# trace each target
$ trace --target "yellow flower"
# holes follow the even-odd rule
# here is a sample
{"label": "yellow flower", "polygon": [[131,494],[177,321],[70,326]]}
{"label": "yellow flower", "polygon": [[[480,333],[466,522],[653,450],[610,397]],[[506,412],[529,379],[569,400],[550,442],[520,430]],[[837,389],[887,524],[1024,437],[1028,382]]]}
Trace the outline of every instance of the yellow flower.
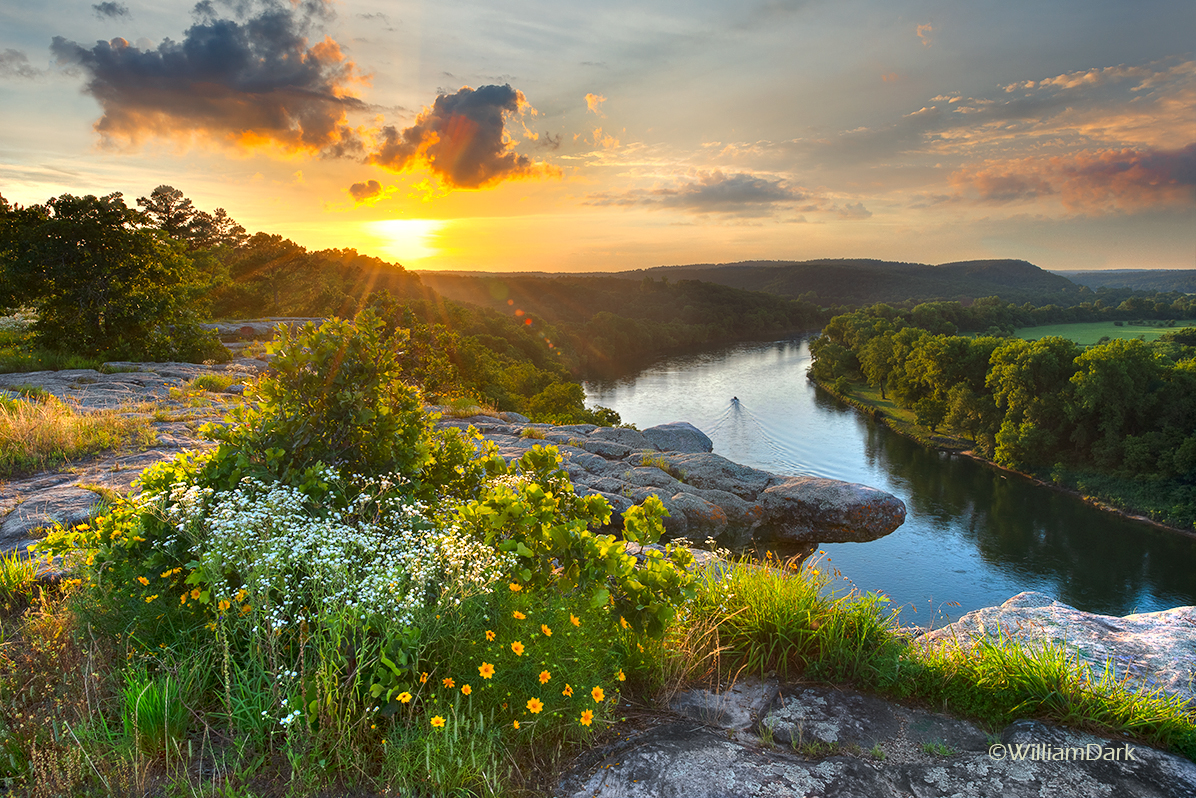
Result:
{"label": "yellow flower", "polygon": [[514,592],[518,592],[522,590],[522,585],[517,583],[513,582],[509,584],[510,591]]}
{"label": "yellow flower", "polygon": [[545,684],[550,680],[551,676],[550,672],[544,669],[539,675],[539,680],[541,684]]}
{"label": "yellow flower", "polygon": [[437,728],[443,728],[445,724],[445,719],[441,716],[438,715],[431,718],[430,722],[432,727]]}
{"label": "yellow flower", "polygon": [[248,604],[243,604],[240,609],[240,613],[243,615],[249,613],[251,610],[251,606]]}
{"label": "yellow flower", "polygon": [[419,680],[422,685],[428,681],[429,675],[427,672],[422,672]]}
{"label": "yellow flower", "polygon": [[544,635],[548,637],[552,636],[552,629],[545,624],[541,624],[541,630]]}
{"label": "yellow flower", "polygon": [[520,724],[518,720],[514,720],[513,723],[513,728],[517,730],[518,729],[520,728]]}
{"label": "yellow flower", "polygon": [[562,695],[569,697],[573,697],[573,688],[567,683],[564,690],[562,691]]}
{"label": "yellow flower", "polygon": [[580,627],[580,619],[576,616],[570,613],[570,622],[576,627]]}
{"label": "yellow flower", "polygon": [[490,679],[493,675],[495,671],[494,666],[484,661],[478,669],[480,674],[483,679]]}
{"label": "yellow flower", "polygon": [[532,698],[528,700],[526,705],[528,710],[533,714],[537,714],[542,711],[544,705],[538,698]]}
{"label": "yellow flower", "polygon": [[230,601],[225,599],[221,599],[218,603],[218,611],[223,612],[229,609],[231,605]]}
{"label": "yellow flower", "polygon": [[471,694],[472,690],[471,686],[468,684],[464,684],[461,689],[462,694],[467,696]]}
{"label": "yellow flower", "polygon": [[599,703],[604,700],[604,692],[602,688],[596,685],[591,692],[594,701]]}
{"label": "yellow flower", "polygon": [[404,691],[397,696],[398,702],[405,704],[410,703],[413,697],[410,692]]}
{"label": "yellow flower", "polygon": [[486,630],[485,634],[487,641],[493,641],[495,638],[495,633],[490,630]]}
{"label": "yellow flower", "polygon": [[620,616],[620,623],[622,628],[626,629],[630,628],[630,625],[623,616]]}
{"label": "yellow flower", "polygon": [[183,593],[180,597],[180,603],[181,605],[185,605],[188,599],[188,593]]}
{"label": "yellow flower", "polygon": [[521,612],[517,610],[513,612],[513,618],[520,620],[526,619],[527,616]]}
{"label": "yellow flower", "polygon": [[452,688],[456,685],[453,679],[449,677],[445,677],[442,681],[444,687],[448,688]]}
{"label": "yellow flower", "polygon": [[581,715],[579,721],[582,725],[587,726],[591,726],[592,721],[593,717],[593,712],[590,710],[585,710]]}
{"label": "yellow flower", "polygon": [[620,681],[626,681],[626,676],[623,670],[621,668],[616,674],[616,678]]}
{"label": "yellow flower", "polygon": [[200,598],[201,593],[200,589],[197,587],[191,591],[191,598],[197,600]]}
{"label": "yellow flower", "polygon": [[158,598],[158,594],[156,594],[146,597],[145,602],[149,603],[153,601],[157,598]]}
{"label": "yellow flower", "polygon": [[520,641],[516,641],[511,644],[511,648],[514,653],[518,656],[522,656],[524,649],[524,645]]}
{"label": "yellow flower", "polygon": [[138,576],[137,581],[141,583],[143,586],[147,586],[149,581],[146,577],[142,576]]}
{"label": "yellow flower", "polygon": [[204,626],[210,631],[215,631],[217,627],[215,622],[209,622]]}
{"label": "yellow flower", "polygon": [[160,575],[161,578],[167,578],[175,575],[179,573],[184,569],[181,568],[175,568],[162,572]]}
{"label": "yellow flower", "polygon": [[241,602],[248,594],[248,592],[243,586],[237,593],[235,597],[235,601]]}

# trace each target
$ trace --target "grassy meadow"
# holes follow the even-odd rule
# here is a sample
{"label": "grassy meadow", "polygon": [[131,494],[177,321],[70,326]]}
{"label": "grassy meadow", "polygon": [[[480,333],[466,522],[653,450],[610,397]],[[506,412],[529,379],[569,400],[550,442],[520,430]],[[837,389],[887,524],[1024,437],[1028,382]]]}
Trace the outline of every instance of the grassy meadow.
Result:
{"label": "grassy meadow", "polygon": [[1087,322],[1035,326],[1018,328],[1012,333],[1015,337],[1025,340],[1038,340],[1051,335],[1066,338],[1081,346],[1092,346],[1102,342],[1102,339],[1142,339],[1149,342],[1157,340],[1166,333],[1189,327],[1196,326],[1196,320],[1176,321],[1171,320],[1165,321],[1142,320],[1121,322],[1111,321]]}

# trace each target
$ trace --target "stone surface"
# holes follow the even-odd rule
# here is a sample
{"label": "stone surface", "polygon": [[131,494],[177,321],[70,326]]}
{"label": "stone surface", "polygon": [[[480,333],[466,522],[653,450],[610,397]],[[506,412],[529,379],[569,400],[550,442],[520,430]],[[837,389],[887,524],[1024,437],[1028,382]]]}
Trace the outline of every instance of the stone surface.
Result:
{"label": "stone surface", "polygon": [[688,422],[680,421],[655,426],[644,430],[642,435],[660,450],[684,453],[704,453],[713,451],[713,443],[709,437],[696,427]]}
{"label": "stone surface", "polygon": [[763,490],[758,498],[769,523],[780,537],[802,541],[837,542],[874,540],[890,533],[904,522],[906,514],[905,503],[890,494],[864,485],[814,477],[790,477],[779,481]]}
{"label": "stone surface", "polygon": [[1196,705],[1193,681],[1196,676],[1196,607],[1179,607],[1164,611],[1115,617],[1082,612],[1041,593],[1022,592],[1001,605],[969,612],[954,623],[919,637],[920,644],[970,646],[975,640],[1009,638],[1027,646],[1063,645],[1090,665],[1098,676],[1110,665],[1117,679],[1128,678],[1144,692],[1160,687]]}
{"label": "stone surface", "polygon": [[144,450],[110,452],[74,463],[61,472],[36,474],[0,482],[0,552],[21,550],[44,534],[44,530],[57,522],[69,525],[83,522],[93,516],[104,492],[129,493],[142,470],[188,449],[203,449],[214,445],[198,436],[199,425],[222,418],[229,402],[242,401],[228,392],[185,397],[171,392],[204,373],[219,373],[248,378],[265,367],[258,361],[240,359],[220,366],[174,363],[105,363],[114,373],[108,374],[93,370],[69,370],[0,375],[0,391],[11,392],[15,386],[34,385],[50,393],[79,413],[106,409],[148,419],[156,434],[154,442]]}
{"label": "stone surface", "polygon": [[[471,425],[497,446],[500,454],[508,460],[518,458],[536,443],[557,444],[564,467],[579,492],[597,492],[607,497],[614,509],[610,527],[620,529],[624,509],[656,495],[671,513],[664,521],[667,537],[686,537],[699,542],[711,537],[724,546],[741,547],[756,539],[780,539],[803,543],[806,553],[814,551],[819,541],[869,541],[889,533],[904,520],[905,504],[891,495],[864,486],[812,478],[784,478],[733,462],[709,451],[654,451],[655,445],[686,445],[702,433],[686,424],[662,425],[677,433],[678,438],[657,437],[655,444],[637,430],[576,425],[556,427],[545,424],[530,424],[518,429],[489,416],[440,420],[437,424],[465,429]],[[528,428],[536,430],[537,438],[515,437]]]}
{"label": "stone surface", "polygon": [[[682,717],[639,731],[580,760],[562,780],[555,794],[572,798],[625,798],[756,796],[820,796],[824,798],[871,798],[875,796],[960,796],[964,797],[1025,796],[1174,797],[1196,795],[1196,764],[1166,752],[1026,720],[991,734],[969,722],[896,704],[847,690],[807,685],[780,686],[773,684],[747,681],[721,693],[701,689],[678,695],[670,705]],[[761,727],[771,730],[771,742],[751,734]]]}

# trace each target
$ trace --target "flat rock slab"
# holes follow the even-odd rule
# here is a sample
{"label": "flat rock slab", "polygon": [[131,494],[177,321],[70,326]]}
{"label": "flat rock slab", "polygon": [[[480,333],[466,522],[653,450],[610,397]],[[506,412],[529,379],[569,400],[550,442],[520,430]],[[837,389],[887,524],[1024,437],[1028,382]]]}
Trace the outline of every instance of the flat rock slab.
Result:
{"label": "flat rock slab", "polygon": [[779,695],[779,686],[775,680],[743,679],[720,691],[704,688],[698,688],[684,691],[675,696],[669,705],[671,711],[700,721],[705,724],[733,730],[746,731],[753,729],[761,720],[773,705]]}
{"label": "flat rock slab", "polygon": [[36,540],[35,532],[56,523],[67,527],[86,522],[92,518],[102,499],[97,493],[71,484],[64,484],[39,491],[28,495],[7,514],[0,525],[0,551],[20,550]]}
{"label": "flat rock slab", "polygon": [[[993,736],[966,721],[893,704],[877,697],[820,686],[780,686],[780,699],[772,700],[778,689],[772,682],[749,681],[721,695],[701,690],[680,694],[672,705],[693,720],[676,720],[639,732],[588,759],[565,776],[555,794],[575,798],[656,798],[660,797],[719,798],[735,796],[811,796],[842,798],[961,796],[965,797],[1024,796],[1175,797],[1196,795],[1196,763],[1168,753],[1027,720],[1015,722]],[[745,723],[771,702],[772,706],[761,725],[779,731],[783,718],[804,724],[807,733],[797,742],[775,734],[770,745],[741,732]]]}
{"label": "flat rock slab", "polygon": [[969,647],[979,640],[1013,639],[1028,647],[1063,646],[1089,664],[1098,677],[1110,665],[1116,678],[1128,678],[1145,693],[1160,687],[1196,706],[1196,607],[1186,606],[1158,612],[1135,614],[1119,617],[1082,612],[1041,593],[1022,592],[999,606],[980,609],[966,614],[956,622],[917,638],[922,645],[947,645]]}

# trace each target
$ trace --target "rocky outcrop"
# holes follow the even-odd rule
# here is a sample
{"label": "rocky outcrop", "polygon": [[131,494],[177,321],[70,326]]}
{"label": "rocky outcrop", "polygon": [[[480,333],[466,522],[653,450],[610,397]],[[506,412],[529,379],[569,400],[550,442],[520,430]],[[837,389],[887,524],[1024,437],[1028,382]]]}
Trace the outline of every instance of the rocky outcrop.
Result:
{"label": "rocky outcrop", "polygon": [[967,721],[895,704],[874,696],[828,687],[745,681],[723,691],[693,690],[678,695],[671,703],[672,715],[580,760],[562,780],[555,794],[577,798],[611,798],[805,796],[869,798],[891,796],[1186,796],[1196,794],[1196,764],[1167,752],[1025,720],[991,733]]}
{"label": "rocky outcrop", "polygon": [[54,524],[73,525],[89,520],[112,494],[127,494],[140,473],[151,465],[171,458],[182,451],[213,446],[196,432],[201,424],[222,418],[235,390],[234,385],[223,395],[183,396],[178,390],[199,375],[216,372],[238,377],[254,374],[266,366],[262,361],[243,359],[219,367],[179,363],[109,363],[103,372],[94,370],[69,370],[0,375],[0,392],[12,394],[19,385],[40,388],[78,411],[111,410],[146,418],[156,432],[154,442],[144,450],[112,452],[76,463],[58,473],[44,473],[0,482],[0,552],[23,551]]}
{"label": "rocky outcrop", "polygon": [[[690,424],[677,422],[643,430],[575,425],[520,424],[487,415],[440,421],[440,426],[475,427],[510,461],[536,445],[556,445],[579,494],[599,493],[607,499],[615,512],[611,525],[619,527],[621,512],[655,494],[671,513],[664,523],[668,536],[702,540],[711,538],[728,547],[740,547],[753,540],[796,544],[807,554],[821,542],[870,541],[890,533],[904,521],[906,510],[900,499],[871,487],[811,477],[783,477],[733,462],[709,451],[710,439]],[[662,449],[673,445],[685,448],[678,450]]]}
{"label": "rocky outcrop", "polygon": [[977,640],[1013,640],[1026,647],[1062,646],[1090,665],[1095,676],[1101,676],[1108,666],[1117,680],[1129,678],[1129,683],[1145,693],[1161,688],[1167,693],[1181,696],[1196,707],[1196,607],[1186,606],[1158,612],[1135,614],[1119,617],[1083,612],[1037,592],[1022,592],[997,607],[984,608],[966,614],[954,623],[919,637],[919,644],[970,647]]}

